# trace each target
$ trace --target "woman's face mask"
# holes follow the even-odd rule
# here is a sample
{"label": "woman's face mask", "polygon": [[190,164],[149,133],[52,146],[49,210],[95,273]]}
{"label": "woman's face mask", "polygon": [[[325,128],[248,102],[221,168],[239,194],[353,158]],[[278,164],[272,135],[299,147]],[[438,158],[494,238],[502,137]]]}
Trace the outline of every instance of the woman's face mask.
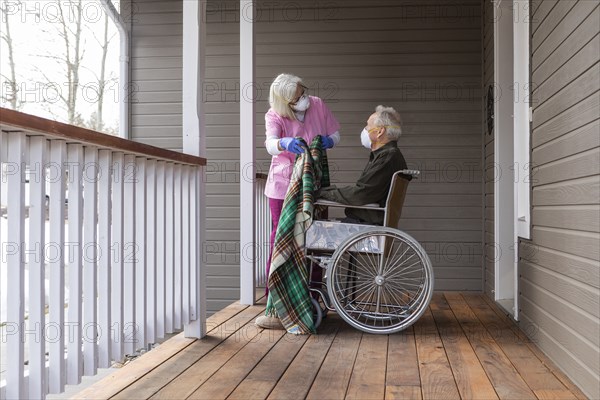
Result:
{"label": "woman's face mask", "polygon": [[301,112],[305,111],[309,108],[310,104],[309,100],[308,95],[304,94],[294,105],[290,105],[291,108],[295,111]]}
{"label": "woman's face mask", "polygon": [[366,126],[362,131],[360,137],[361,135],[361,142],[364,147],[370,150],[371,150],[371,144],[372,146],[371,138],[370,140],[368,129],[367,131]]}

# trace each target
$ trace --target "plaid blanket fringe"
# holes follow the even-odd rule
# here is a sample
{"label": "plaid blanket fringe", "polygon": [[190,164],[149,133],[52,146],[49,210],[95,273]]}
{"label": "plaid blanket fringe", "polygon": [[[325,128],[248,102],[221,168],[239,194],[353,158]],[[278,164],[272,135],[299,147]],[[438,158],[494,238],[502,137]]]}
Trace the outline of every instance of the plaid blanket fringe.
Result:
{"label": "plaid blanket fringe", "polygon": [[321,210],[314,207],[314,192],[323,187],[329,186],[329,172],[326,151],[322,149],[322,136],[316,136],[308,147],[302,139],[305,148],[305,152],[297,156],[283,206],[276,234],[268,280],[269,294],[267,302],[266,315],[278,316],[289,334],[307,334],[316,332],[313,321],[312,305],[308,285],[308,267],[304,257],[305,233],[313,220]]}

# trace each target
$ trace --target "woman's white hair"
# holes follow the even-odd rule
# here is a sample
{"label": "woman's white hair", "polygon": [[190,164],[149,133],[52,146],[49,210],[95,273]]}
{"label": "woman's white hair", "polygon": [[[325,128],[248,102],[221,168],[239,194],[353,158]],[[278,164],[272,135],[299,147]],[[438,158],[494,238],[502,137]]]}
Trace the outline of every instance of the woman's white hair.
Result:
{"label": "woman's white hair", "polygon": [[289,104],[295,98],[298,85],[304,86],[301,78],[290,74],[283,73],[278,75],[272,83],[270,89],[269,102],[272,109],[278,114],[283,117],[286,117],[292,119],[297,119]]}
{"label": "woman's white hair", "polygon": [[373,123],[377,126],[384,126],[386,129],[386,134],[390,141],[397,141],[402,134],[401,123],[401,119],[400,115],[394,108],[381,105],[378,105],[375,110],[376,116]]}

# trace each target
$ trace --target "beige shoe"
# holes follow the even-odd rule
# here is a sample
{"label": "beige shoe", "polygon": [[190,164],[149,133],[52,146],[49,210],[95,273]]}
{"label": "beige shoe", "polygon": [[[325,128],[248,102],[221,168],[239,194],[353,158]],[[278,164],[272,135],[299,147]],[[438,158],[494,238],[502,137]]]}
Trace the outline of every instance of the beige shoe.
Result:
{"label": "beige shoe", "polygon": [[263,315],[263,316],[258,317],[255,322],[256,325],[262,328],[267,329],[284,329],[284,328],[279,318],[275,317],[267,316]]}

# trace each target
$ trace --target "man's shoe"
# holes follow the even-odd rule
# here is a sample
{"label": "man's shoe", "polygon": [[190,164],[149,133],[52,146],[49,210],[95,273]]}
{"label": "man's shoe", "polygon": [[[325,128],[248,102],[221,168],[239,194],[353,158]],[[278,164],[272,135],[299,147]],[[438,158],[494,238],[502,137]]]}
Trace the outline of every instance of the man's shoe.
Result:
{"label": "man's shoe", "polygon": [[284,329],[284,328],[279,318],[275,317],[267,316],[262,316],[258,317],[255,322],[256,325],[262,328],[267,329]]}

